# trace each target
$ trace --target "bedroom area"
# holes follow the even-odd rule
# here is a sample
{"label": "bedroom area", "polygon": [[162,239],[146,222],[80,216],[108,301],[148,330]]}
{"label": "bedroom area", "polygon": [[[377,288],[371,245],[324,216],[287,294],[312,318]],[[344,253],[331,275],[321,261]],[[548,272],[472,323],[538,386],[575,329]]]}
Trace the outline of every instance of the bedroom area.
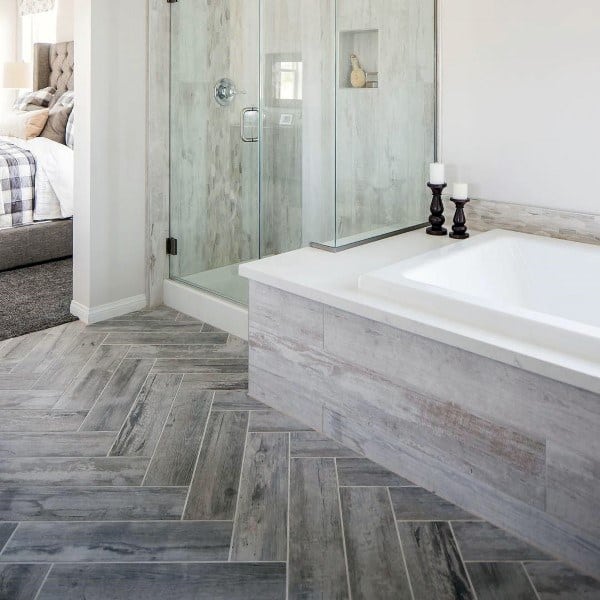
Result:
{"label": "bedroom area", "polygon": [[69,310],[73,294],[73,241],[75,114],[74,67],[75,63],[74,36],[74,0],[0,0],[0,341],[66,323],[75,319]]}

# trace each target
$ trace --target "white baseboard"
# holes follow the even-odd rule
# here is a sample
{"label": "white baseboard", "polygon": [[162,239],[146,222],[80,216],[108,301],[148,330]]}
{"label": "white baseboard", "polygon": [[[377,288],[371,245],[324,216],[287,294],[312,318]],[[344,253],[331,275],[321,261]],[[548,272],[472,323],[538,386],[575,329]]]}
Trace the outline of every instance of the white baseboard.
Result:
{"label": "white baseboard", "polygon": [[164,281],[164,301],[165,305],[232,334],[243,339],[248,340],[248,310],[242,306],[194,288],[169,280]]}
{"label": "white baseboard", "polygon": [[71,303],[70,310],[72,314],[88,325],[104,321],[116,317],[125,315],[143,309],[147,306],[147,300],[145,295],[139,295],[92,308],[83,305],[75,301]]}

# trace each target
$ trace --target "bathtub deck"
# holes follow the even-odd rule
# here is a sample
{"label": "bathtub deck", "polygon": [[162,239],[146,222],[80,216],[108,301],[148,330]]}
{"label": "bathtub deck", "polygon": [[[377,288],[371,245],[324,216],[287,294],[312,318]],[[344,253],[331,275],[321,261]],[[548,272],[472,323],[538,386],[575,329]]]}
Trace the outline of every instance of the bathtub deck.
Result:
{"label": "bathtub deck", "polygon": [[365,598],[424,599],[485,598],[568,600],[600,598],[600,585],[517,539],[247,396],[247,345],[239,340],[164,308],[86,328],[78,322],[3,343],[0,348],[0,598],[68,599],[73,598],[221,599],[348,598]]}

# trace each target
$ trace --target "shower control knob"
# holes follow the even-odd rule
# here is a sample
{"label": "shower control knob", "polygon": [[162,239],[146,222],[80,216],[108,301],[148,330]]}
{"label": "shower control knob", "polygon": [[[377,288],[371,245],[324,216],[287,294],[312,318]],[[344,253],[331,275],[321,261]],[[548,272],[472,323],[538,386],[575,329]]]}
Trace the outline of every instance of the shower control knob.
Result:
{"label": "shower control knob", "polygon": [[215,84],[214,93],[214,97],[217,103],[221,106],[227,106],[232,103],[236,95],[246,94],[246,92],[242,90],[238,90],[234,82],[228,78],[222,78]]}

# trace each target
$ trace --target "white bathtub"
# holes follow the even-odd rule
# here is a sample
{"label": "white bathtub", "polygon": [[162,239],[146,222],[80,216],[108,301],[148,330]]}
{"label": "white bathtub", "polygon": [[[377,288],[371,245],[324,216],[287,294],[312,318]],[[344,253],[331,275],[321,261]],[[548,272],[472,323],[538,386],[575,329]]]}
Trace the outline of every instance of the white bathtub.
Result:
{"label": "white bathtub", "polygon": [[359,286],[362,290],[397,301],[451,321],[467,323],[484,331],[509,337],[595,362],[600,356],[600,247],[502,230],[494,230],[363,275],[359,278]]}

